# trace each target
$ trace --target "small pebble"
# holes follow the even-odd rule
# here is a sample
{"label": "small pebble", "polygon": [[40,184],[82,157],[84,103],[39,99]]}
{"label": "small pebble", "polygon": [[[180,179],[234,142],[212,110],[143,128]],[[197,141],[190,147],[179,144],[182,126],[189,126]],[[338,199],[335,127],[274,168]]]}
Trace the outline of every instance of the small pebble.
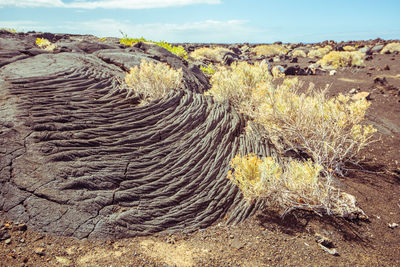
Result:
{"label": "small pebble", "polygon": [[35,248],[34,251],[35,253],[41,256],[44,256],[45,255],[44,250],[46,249],[42,248]]}

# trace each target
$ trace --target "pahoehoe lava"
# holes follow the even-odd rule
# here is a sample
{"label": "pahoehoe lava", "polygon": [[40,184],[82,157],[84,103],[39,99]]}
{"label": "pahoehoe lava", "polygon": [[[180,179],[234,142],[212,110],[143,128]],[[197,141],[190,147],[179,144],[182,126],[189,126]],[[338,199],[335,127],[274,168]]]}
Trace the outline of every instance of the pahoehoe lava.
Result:
{"label": "pahoehoe lava", "polygon": [[230,160],[238,153],[255,153],[262,156],[271,154],[269,146],[255,132],[244,134],[244,122],[227,104],[215,103],[211,98],[187,89],[177,92],[172,92],[166,97],[145,106],[137,106],[137,99],[128,99],[123,91],[118,91],[118,81],[123,73],[116,65],[108,64],[94,55],[71,53],[37,55],[8,64],[0,70],[1,100],[6,104],[0,108],[0,176],[0,208],[8,219],[25,223],[39,231],[81,238],[118,238],[167,231],[191,231],[209,226],[217,220],[228,216],[231,223],[241,221],[256,210],[257,203],[251,206],[246,204],[237,188],[226,177]]}

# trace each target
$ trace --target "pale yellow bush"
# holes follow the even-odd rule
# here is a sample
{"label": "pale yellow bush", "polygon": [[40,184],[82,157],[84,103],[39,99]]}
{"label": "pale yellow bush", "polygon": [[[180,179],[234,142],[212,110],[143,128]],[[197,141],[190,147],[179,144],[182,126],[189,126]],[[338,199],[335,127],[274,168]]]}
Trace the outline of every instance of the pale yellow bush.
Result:
{"label": "pale yellow bush", "polygon": [[343,49],[345,51],[354,51],[357,49],[355,47],[348,45],[346,46],[344,46]]}
{"label": "pale yellow bush", "polygon": [[351,101],[349,96],[340,95],[334,98],[327,99],[325,90],[316,90],[301,94],[297,91],[300,86],[298,80],[294,79],[286,79],[281,85],[275,86],[269,84],[261,83],[258,87],[254,88],[247,108],[240,108],[251,114],[255,121],[262,126],[266,134],[281,152],[287,149],[292,149],[304,152],[311,156],[315,162],[323,166],[328,170],[333,170],[340,173],[344,163],[348,161],[354,161],[360,150],[370,143],[371,136],[376,130],[370,125],[362,125],[366,111],[370,104],[366,99]]}
{"label": "pale yellow bush", "polygon": [[265,201],[269,207],[277,208],[283,211],[284,214],[294,209],[304,209],[313,211],[322,214],[333,214],[342,217],[350,217],[355,212],[363,214],[362,210],[356,207],[355,201],[348,203],[347,198],[343,198],[344,193],[332,186],[332,178],[329,173],[323,177],[321,174],[323,167],[309,160],[305,161],[300,161],[296,160],[279,162],[275,157],[268,157],[260,158],[253,154],[243,156],[237,155],[232,159],[230,163],[232,170],[228,172],[227,178],[239,187],[245,199],[250,202],[256,199],[261,199]]}
{"label": "pale yellow bush", "polygon": [[273,78],[268,72],[268,67],[263,64],[250,65],[243,62],[232,65],[232,69],[224,67],[218,70],[211,79],[212,88],[206,94],[211,95],[218,101],[229,101],[235,109],[262,127],[266,138],[271,140],[280,152],[284,153],[287,148],[307,153],[315,162],[328,169],[340,172],[345,162],[354,161],[360,150],[370,143],[371,137],[376,130],[371,126],[362,125],[366,111],[370,104],[366,99],[360,99],[356,101],[351,101],[349,96],[340,95],[334,98],[327,99],[325,90],[309,90],[304,93],[297,92],[301,85],[297,78],[283,80],[283,82],[277,85],[273,83]]}
{"label": "pale yellow bush", "polygon": [[37,38],[35,43],[38,47],[47,51],[53,52],[56,47],[56,45],[52,43],[48,40],[44,38]]}
{"label": "pale yellow bush", "polygon": [[223,55],[227,53],[227,52],[231,52],[231,50],[223,47],[215,47],[213,48],[203,47],[197,49],[190,53],[190,57],[196,60],[206,60],[214,62],[222,62],[223,60]]}
{"label": "pale yellow bush", "polygon": [[235,62],[229,67],[222,66],[211,76],[210,82],[212,86],[210,90],[206,92],[206,95],[211,95],[218,101],[228,101],[237,108],[242,107],[241,103],[248,101],[252,90],[259,82],[267,82],[273,78],[269,72],[267,64],[261,63],[255,63],[253,66],[245,62]]}
{"label": "pale yellow bush", "polygon": [[317,62],[323,66],[330,66],[336,69],[341,67],[362,66],[364,65],[364,60],[365,54],[358,51],[332,51],[327,54],[320,60]]}
{"label": "pale yellow bush", "polygon": [[323,48],[317,48],[309,51],[308,55],[306,55],[310,58],[320,58],[327,54],[328,53],[332,50],[332,47],[329,45],[328,45]]}
{"label": "pale yellow bush", "polygon": [[272,56],[281,55],[285,55],[288,51],[288,49],[282,45],[274,44],[270,45],[259,45],[251,49],[252,52],[256,53],[256,55]]}
{"label": "pale yellow bush", "polygon": [[397,43],[393,42],[388,44],[382,49],[380,53],[383,54],[388,53],[386,52],[391,53],[398,51],[396,52],[400,52],[400,43]]}
{"label": "pale yellow bush", "polygon": [[292,56],[295,57],[307,57],[306,53],[304,53],[306,52],[300,49],[296,49],[298,50],[294,50],[292,53]]}
{"label": "pale yellow bush", "polygon": [[141,64],[130,69],[130,72],[125,75],[125,83],[123,87],[127,92],[127,97],[133,96],[137,96],[141,98],[141,104],[146,104],[154,100],[162,98],[172,90],[177,90],[183,87],[183,74],[181,69],[176,70],[164,63],[155,63],[142,60]]}

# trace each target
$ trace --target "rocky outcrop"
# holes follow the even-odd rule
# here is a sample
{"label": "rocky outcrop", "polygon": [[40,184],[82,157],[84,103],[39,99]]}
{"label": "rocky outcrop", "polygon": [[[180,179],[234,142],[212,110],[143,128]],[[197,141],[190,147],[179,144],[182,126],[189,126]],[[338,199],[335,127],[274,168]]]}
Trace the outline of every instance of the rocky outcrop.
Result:
{"label": "rocky outcrop", "polygon": [[[139,47],[127,48],[113,48],[98,46],[94,49],[71,52],[39,53],[27,53],[36,48],[29,42],[36,40],[29,35],[19,37],[22,45],[15,50],[11,44],[0,51],[5,56],[1,58],[0,79],[0,175],[0,207],[6,218],[21,223],[40,231],[80,238],[118,238],[167,231],[191,231],[209,226],[215,221],[228,215],[230,222],[239,222],[255,211],[258,204],[249,207],[242,199],[241,195],[226,177],[230,161],[236,154],[253,152],[259,155],[271,155],[270,147],[260,139],[254,130],[251,136],[243,133],[243,121],[228,105],[215,103],[212,99],[201,94],[207,87],[208,82],[199,70],[162,48],[145,44]],[[183,68],[186,88],[140,108],[136,99],[129,99],[118,88],[126,70],[139,63],[141,59],[166,62],[175,68]],[[3,44],[9,37],[0,36]],[[58,39],[63,42],[69,38]]]}

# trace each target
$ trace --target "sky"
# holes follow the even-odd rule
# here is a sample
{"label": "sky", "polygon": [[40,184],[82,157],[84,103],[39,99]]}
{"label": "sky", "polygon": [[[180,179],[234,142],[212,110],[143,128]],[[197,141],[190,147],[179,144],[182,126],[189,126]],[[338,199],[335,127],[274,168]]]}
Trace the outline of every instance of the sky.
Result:
{"label": "sky", "polygon": [[342,41],[353,40],[365,40],[378,38],[387,39],[400,39],[400,0],[249,0],[0,0],[0,28],[12,28],[22,32],[34,31],[58,33],[89,34],[99,37],[122,37],[121,31],[131,37],[144,37],[149,40],[177,43],[181,42],[232,43],[272,43],[277,41],[310,43],[328,40]]}

